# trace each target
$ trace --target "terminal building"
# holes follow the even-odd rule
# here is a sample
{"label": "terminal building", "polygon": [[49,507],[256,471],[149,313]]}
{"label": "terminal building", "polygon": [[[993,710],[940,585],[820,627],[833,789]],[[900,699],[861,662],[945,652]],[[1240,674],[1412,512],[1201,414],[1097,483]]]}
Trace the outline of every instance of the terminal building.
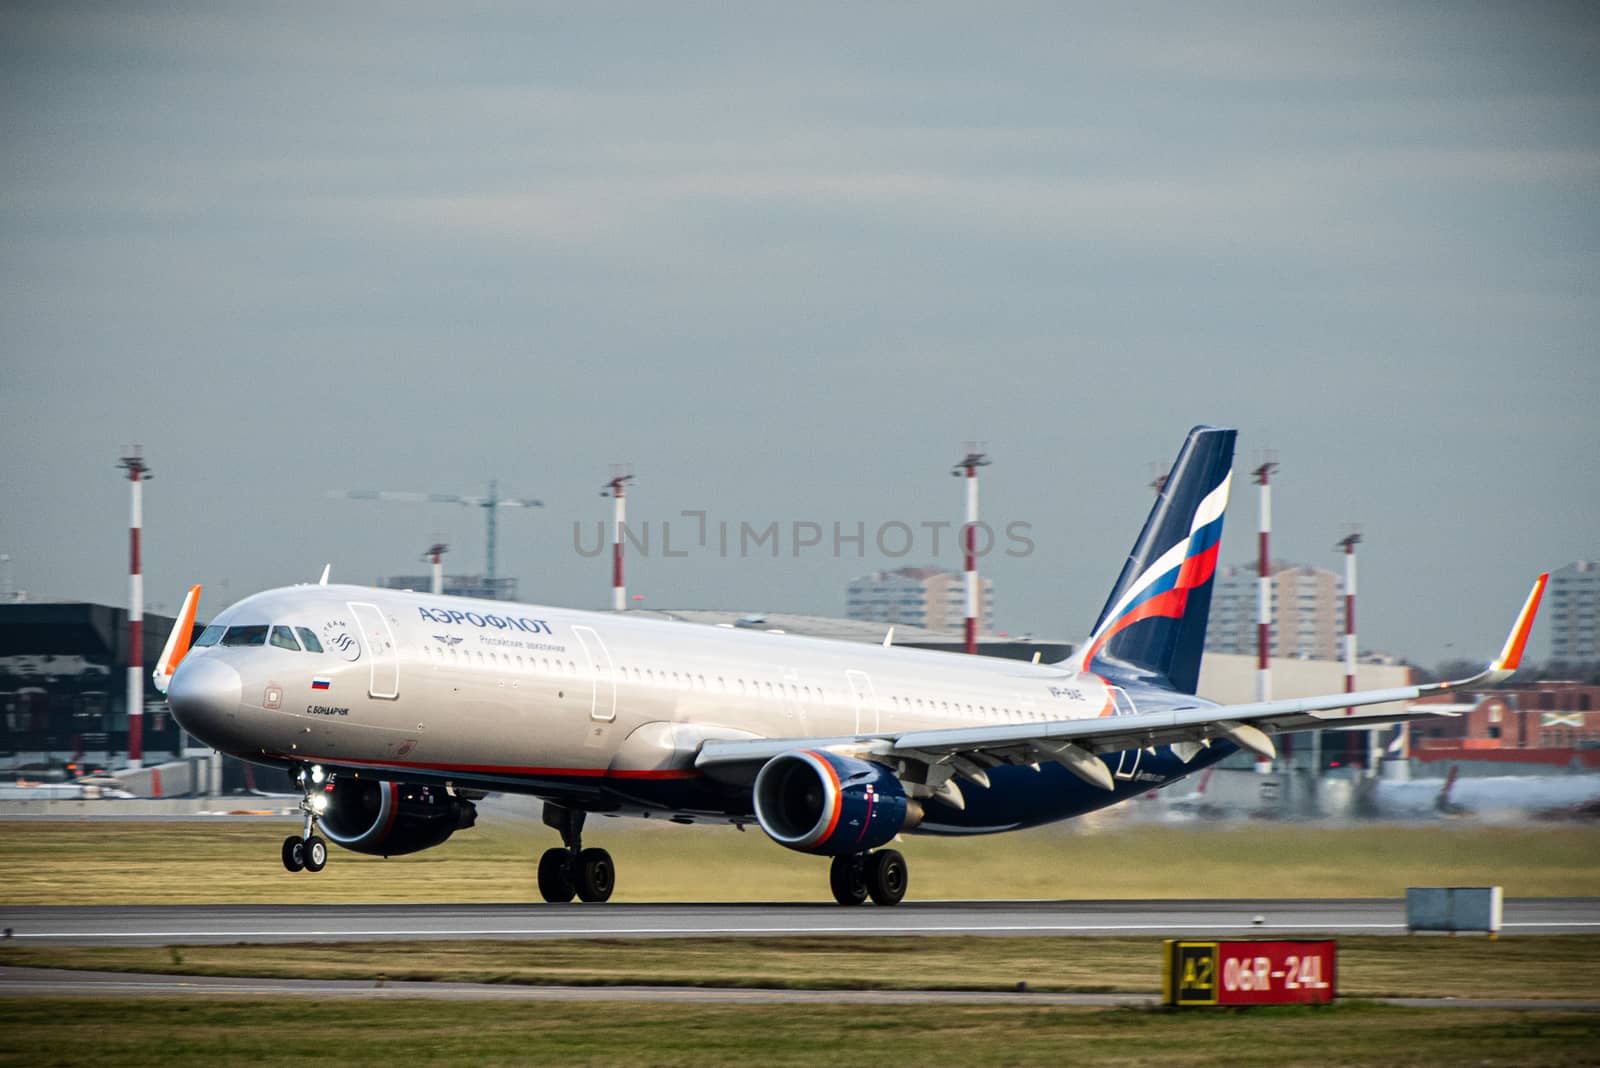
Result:
{"label": "terminal building", "polygon": [[[0,762],[0,769],[72,762],[87,766],[107,767],[124,763],[128,747],[127,673],[128,635],[127,609],[89,603],[28,601],[0,604]],[[164,697],[155,690],[151,674],[174,622],[172,617],[146,612],[144,619],[144,715],[142,736],[147,764],[181,756],[185,737],[167,712]]]}

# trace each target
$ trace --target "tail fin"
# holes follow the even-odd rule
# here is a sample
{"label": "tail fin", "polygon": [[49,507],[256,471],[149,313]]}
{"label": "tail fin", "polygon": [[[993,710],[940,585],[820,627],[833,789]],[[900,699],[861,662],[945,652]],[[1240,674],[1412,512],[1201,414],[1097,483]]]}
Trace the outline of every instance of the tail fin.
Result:
{"label": "tail fin", "polygon": [[1229,488],[1236,430],[1200,426],[1191,430],[1081,656],[1080,667],[1085,670],[1138,675],[1180,692],[1195,693]]}

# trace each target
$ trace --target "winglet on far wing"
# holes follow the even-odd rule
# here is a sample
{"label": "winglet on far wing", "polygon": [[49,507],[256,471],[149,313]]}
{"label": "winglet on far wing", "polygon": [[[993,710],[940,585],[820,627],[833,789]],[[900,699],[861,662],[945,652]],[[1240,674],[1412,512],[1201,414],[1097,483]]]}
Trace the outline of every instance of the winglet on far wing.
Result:
{"label": "winglet on far wing", "polygon": [[1423,687],[1425,692],[1430,689],[1457,689],[1473,685],[1498,683],[1510,677],[1518,668],[1549,577],[1549,573],[1542,573],[1538,577],[1499,654],[1482,673],[1467,679],[1440,683],[1433,687]]}
{"label": "winglet on far wing", "polygon": [[1519,666],[1549,576],[1547,572],[1538,577],[1520,614],[1499,656],[1490,666],[1496,676],[1492,681],[1499,681],[1513,673]]}

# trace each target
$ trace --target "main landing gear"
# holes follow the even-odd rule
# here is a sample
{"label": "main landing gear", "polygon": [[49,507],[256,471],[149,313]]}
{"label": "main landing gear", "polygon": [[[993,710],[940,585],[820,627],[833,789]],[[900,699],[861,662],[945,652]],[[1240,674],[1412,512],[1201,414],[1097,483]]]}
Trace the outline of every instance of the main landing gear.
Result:
{"label": "main landing gear", "polygon": [[321,871],[327,863],[328,847],[324,839],[314,833],[316,818],[328,807],[323,785],[327,778],[320,766],[298,768],[293,779],[303,792],[299,807],[304,817],[302,834],[286,836],[282,846],[282,861],[286,871],[295,872],[303,870],[315,873]]}
{"label": "main landing gear", "polygon": [[581,835],[586,813],[545,803],[543,816],[544,822],[561,833],[565,847],[549,848],[541,857],[538,867],[538,884],[541,895],[546,902],[557,903],[570,902],[575,895],[584,902],[604,902],[612,896],[615,880],[614,862],[607,850],[596,848],[583,849]]}
{"label": "main landing gear", "polygon": [[860,905],[870,896],[874,903],[881,906],[895,905],[904,898],[908,884],[908,867],[902,854],[893,848],[835,857],[830,868],[830,886],[837,902],[842,905]]}

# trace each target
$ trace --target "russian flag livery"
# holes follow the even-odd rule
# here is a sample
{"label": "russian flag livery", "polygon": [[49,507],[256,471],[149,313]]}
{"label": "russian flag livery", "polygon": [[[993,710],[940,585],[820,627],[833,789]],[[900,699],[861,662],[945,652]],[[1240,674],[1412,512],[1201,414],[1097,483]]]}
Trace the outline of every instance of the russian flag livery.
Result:
{"label": "russian flag livery", "polygon": [[318,677],[312,679],[311,688],[314,690],[326,690],[330,689],[331,683],[330,679]]}
{"label": "russian flag livery", "polygon": [[1080,658],[1080,669],[1116,678],[1130,676],[1184,693],[1195,693],[1230,483],[1235,431],[1198,426],[1191,431]]}

